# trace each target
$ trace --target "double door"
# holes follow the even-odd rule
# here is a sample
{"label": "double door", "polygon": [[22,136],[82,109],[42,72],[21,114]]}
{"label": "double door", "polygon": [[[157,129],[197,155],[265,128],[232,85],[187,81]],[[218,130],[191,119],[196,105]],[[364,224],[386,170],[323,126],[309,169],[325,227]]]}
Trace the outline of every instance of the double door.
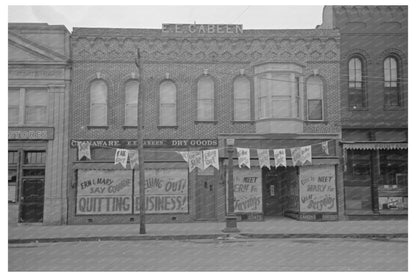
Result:
{"label": "double door", "polygon": [[9,150],[9,203],[15,203],[19,204],[19,222],[26,223],[43,222],[44,197],[45,183],[45,175],[46,151],[26,151],[21,149],[16,151]]}
{"label": "double door", "polygon": [[217,177],[216,179],[215,176],[197,176],[196,187],[196,218],[200,220],[212,220],[216,218],[216,208],[215,193]]}

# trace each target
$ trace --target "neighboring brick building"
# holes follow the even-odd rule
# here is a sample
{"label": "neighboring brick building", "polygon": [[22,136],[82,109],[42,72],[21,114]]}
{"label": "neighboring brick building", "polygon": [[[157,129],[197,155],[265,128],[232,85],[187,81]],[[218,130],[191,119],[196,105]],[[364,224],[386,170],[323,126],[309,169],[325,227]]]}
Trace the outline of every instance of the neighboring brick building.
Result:
{"label": "neighboring brick building", "polygon": [[8,200],[9,224],[33,222],[47,224],[62,224],[67,221],[66,208],[68,145],[68,116],[70,71],[68,62],[70,53],[69,48],[69,33],[65,26],[59,25],[49,25],[45,23],[10,23],[8,27],[8,120]]}
{"label": "neighboring brick building", "polygon": [[408,19],[406,6],[326,6],[323,13],[323,24],[318,28],[325,29],[338,29],[341,35],[341,56],[340,73],[343,151],[345,160],[344,185],[345,189],[346,213],[349,217],[371,215],[407,215],[407,168],[408,164],[407,147],[407,131],[408,121],[407,117],[408,93],[407,53],[408,45]]}
{"label": "neighboring brick building", "polygon": [[[127,164],[127,169],[114,164],[115,148],[134,149],[137,136],[137,90],[140,81],[140,92],[144,94],[144,127],[147,198],[147,222],[162,222],[204,220],[223,220],[226,214],[226,172],[227,156],[225,141],[228,137],[235,139],[235,147],[250,148],[252,169],[235,169],[235,180],[253,180],[259,187],[256,204],[248,202],[235,208],[243,219],[258,219],[265,215],[287,215],[306,220],[333,220],[344,214],[342,170],[339,166],[341,129],[339,83],[339,32],[335,30],[243,30],[241,25],[184,25],[168,24],[159,29],[74,28],[71,40],[73,65],[71,101],[68,200],[68,223],[73,224],[98,223],[125,223],[138,221],[137,203],[132,196],[137,196],[136,176]],[[188,165],[176,151],[216,149],[220,152],[220,169],[209,168],[204,171],[199,168],[188,174]],[[323,174],[331,179],[331,189],[318,195],[320,203],[314,203],[304,195],[299,195],[299,184]],[[267,149],[273,158],[273,149],[285,149],[288,167],[275,168],[271,157],[271,169],[259,169],[256,148]],[[312,145],[312,166],[292,167],[289,148]],[[113,199],[108,191],[103,193],[90,188],[100,182],[104,184],[118,182],[123,183]],[[77,142],[91,143],[91,160],[78,157]],[[173,186],[163,197],[157,195],[157,185],[169,183]],[[141,77],[135,64],[138,48],[141,55]],[[324,152],[320,143],[329,141],[329,154]],[[173,183],[182,188],[174,193]]]}

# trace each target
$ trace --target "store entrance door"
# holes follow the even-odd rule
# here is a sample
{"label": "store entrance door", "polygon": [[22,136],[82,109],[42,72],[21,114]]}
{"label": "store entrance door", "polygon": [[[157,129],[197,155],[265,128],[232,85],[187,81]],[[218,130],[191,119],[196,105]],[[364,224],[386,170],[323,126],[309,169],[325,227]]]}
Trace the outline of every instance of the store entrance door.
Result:
{"label": "store entrance door", "polygon": [[44,192],[44,178],[23,178],[22,181],[21,206],[20,207],[20,222],[43,222]]}
{"label": "store entrance door", "polygon": [[262,170],[263,178],[263,194],[264,216],[279,216],[283,215],[282,202],[281,181],[282,175],[281,170],[277,170],[272,166],[270,170],[264,167]]}
{"label": "store entrance door", "polygon": [[216,215],[215,207],[216,209],[215,200],[215,176],[197,176],[196,189],[196,218],[202,220],[206,220],[215,219]]}

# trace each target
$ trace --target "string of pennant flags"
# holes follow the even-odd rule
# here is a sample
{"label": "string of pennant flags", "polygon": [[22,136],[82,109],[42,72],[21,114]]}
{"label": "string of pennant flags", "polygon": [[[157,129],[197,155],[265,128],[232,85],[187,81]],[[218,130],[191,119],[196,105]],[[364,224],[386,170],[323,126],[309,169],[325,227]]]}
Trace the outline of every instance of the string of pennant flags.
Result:
{"label": "string of pennant flags", "polygon": [[[192,172],[196,167],[204,170],[211,166],[219,170],[219,149],[226,149],[224,148],[217,148],[215,149],[197,151],[164,151],[167,152],[175,152],[181,155],[184,161],[188,163],[189,172]],[[296,147],[290,148],[293,166],[299,165],[302,166],[307,162],[312,165],[312,145],[320,144],[323,152],[327,155],[329,155],[328,141],[324,141],[319,143],[301,147]],[[132,170],[139,163],[138,158],[138,150],[122,149],[116,148],[114,164],[121,164],[125,169],[127,166],[128,160],[130,160],[130,166]],[[242,148],[236,147],[239,167],[245,166],[250,169],[250,148]],[[273,149],[274,166],[277,167],[282,166],[287,168],[286,157],[286,148],[279,149]],[[270,168],[270,149],[256,149],[260,168],[265,167]],[[91,143],[87,141],[77,141],[79,159],[86,157],[87,159],[91,159],[91,154],[90,149]],[[111,147],[106,147],[109,148],[115,148]]]}

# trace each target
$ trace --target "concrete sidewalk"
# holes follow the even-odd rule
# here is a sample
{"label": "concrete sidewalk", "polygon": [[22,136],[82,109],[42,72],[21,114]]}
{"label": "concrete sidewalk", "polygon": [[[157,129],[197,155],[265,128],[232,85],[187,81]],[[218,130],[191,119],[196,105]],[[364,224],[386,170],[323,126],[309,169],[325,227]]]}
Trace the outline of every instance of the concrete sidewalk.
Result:
{"label": "concrete sidewalk", "polygon": [[[215,239],[236,236],[221,232],[225,227],[225,222],[193,222],[186,223],[146,224],[146,234],[139,234],[139,224],[107,225],[68,225],[54,226],[32,225],[9,225],[8,232],[9,243],[69,241],[114,240],[146,240],[177,239]],[[302,237],[313,238],[338,238],[349,237],[360,238],[383,237],[407,237],[408,231],[408,220],[378,220],[356,221],[314,222],[297,221],[289,218],[274,218],[259,222],[238,222],[239,233],[237,237],[242,238],[298,238]]]}

